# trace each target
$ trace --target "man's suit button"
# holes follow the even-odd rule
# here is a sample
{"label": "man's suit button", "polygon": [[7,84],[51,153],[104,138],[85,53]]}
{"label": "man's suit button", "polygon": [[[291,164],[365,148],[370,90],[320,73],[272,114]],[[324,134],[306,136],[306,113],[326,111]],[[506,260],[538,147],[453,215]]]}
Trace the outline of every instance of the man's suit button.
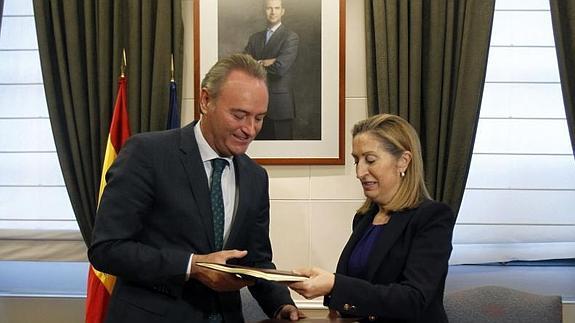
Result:
{"label": "man's suit button", "polygon": [[368,315],[368,320],[371,321],[375,321],[376,320],[376,316],[372,315],[370,315],[369,317]]}

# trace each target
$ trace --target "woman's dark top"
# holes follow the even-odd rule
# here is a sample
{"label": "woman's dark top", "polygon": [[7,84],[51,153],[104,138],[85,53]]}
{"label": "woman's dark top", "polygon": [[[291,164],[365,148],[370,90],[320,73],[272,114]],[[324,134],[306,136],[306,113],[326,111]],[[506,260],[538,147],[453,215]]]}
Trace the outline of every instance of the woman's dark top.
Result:
{"label": "woman's dark top", "polygon": [[348,268],[348,274],[353,277],[361,278],[365,278],[367,267],[367,263],[373,248],[374,243],[382,232],[385,226],[386,225],[378,225],[370,224],[370,226],[365,233],[361,239],[356,245],[349,259]]}

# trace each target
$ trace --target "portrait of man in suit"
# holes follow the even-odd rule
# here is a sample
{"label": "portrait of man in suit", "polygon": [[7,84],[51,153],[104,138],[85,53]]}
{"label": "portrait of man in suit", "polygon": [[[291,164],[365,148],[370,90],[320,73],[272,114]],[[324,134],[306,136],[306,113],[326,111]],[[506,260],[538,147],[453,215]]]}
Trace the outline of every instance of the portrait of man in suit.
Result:
{"label": "portrait of man in suit", "polygon": [[292,89],[292,84],[294,69],[298,53],[299,41],[299,36],[282,23],[282,18],[286,12],[282,5],[282,0],[265,0],[266,29],[251,35],[245,48],[245,52],[249,54],[266,68],[268,75],[269,100],[268,111],[262,129],[257,138],[264,140],[293,140],[293,122],[295,110],[295,104]]}
{"label": "portrait of man in suit", "polygon": [[218,0],[217,8],[218,24],[218,57],[223,57],[240,51],[249,54],[261,63],[267,69],[268,87],[270,96],[268,110],[262,129],[256,140],[322,140],[321,125],[321,85],[321,58],[322,52],[321,19],[322,5],[320,0]]}

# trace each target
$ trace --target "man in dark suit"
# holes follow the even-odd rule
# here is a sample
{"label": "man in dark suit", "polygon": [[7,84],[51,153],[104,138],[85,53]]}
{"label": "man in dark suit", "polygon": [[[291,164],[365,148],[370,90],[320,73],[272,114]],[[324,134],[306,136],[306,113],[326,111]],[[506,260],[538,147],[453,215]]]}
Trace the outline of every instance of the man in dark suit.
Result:
{"label": "man in dark suit", "polygon": [[295,61],[298,53],[299,39],[298,35],[283,25],[281,20],[285,12],[281,0],[265,0],[265,9],[267,24],[266,30],[251,35],[244,51],[249,54],[264,66],[268,72],[269,101],[268,112],[265,119],[264,125],[257,139],[268,140],[293,140],[293,120],[295,116],[295,103],[291,83],[293,78]]}
{"label": "man in dark suit", "polygon": [[[262,66],[248,55],[238,54],[219,60],[203,79],[199,102],[203,118],[183,128],[159,132],[137,134],[128,140],[107,175],[107,185],[101,199],[91,244],[88,253],[91,264],[100,271],[116,275],[117,279],[108,310],[106,322],[243,322],[239,289],[247,285],[263,309],[270,317],[296,320],[300,314],[284,286],[265,281],[250,282],[237,277],[198,266],[197,262],[232,263],[255,267],[274,268],[269,237],[269,206],[268,179],[266,171],[244,154],[259,131],[268,106],[268,92],[265,81],[266,73]],[[222,163],[221,180],[210,180],[218,163]],[[214,199],[214,191],[219,192],[220,200]]]}

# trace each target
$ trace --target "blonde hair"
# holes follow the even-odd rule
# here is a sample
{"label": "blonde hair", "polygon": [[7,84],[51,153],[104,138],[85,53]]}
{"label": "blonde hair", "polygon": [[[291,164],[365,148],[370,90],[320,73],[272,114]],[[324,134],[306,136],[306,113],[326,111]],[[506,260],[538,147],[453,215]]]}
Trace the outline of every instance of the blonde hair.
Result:
{"label": "blonde hair", "polygon": [[[401,157],[403,153],[407,151],[411,152],[412,157],[410,162],[400,183],[398,190],[387,204],[383,208],[388,211],[396,211],[416,207],[422,200],[431,198],[425,185],[423,163],[420,140],[414,128],[404,119],[398,116],[389,114],[379,114],[359,122],[354,125],[352,132],[353,138],[361,134],[371,134],[380,141],[384,150],[397,158]],[[368,197],[357,213],[364,214],[372,208],[376,204]]]}
{"label": "blonde hair", "polygon": [[238,53],[221,59],[214,65],[210,69],[205,76],[201,83],[201,88],[205,88],[212,98],[217,99],[219,94],[220,88],[227,78],[231,71],[240,70],[253,77],[267,82],[267,72],[264,67],[249,55],[241,53]]}

